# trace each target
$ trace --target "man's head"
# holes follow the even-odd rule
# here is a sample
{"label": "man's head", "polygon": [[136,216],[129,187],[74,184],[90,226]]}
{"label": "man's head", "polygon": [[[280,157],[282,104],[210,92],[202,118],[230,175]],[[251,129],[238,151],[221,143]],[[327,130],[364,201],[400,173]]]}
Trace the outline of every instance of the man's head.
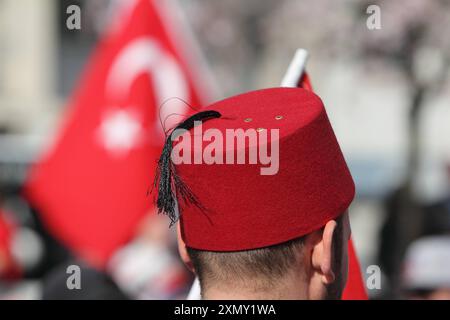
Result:
{"label": "man's head", "polygon": [[340,299],[347,277],[347,243],[351,232],[347,213],[343,213],[339,218],[330,221],[322,228],[302,237],[277,245],[264,248],[234,252],[218,252],[198,250],[187,247],[179,234],[178,238],[180,255],[186,264],[199,278],[204,298],[224,297],[230,296],[248,298],[269,298]]}
{"label": "man's head", "polygon": [[[345,282],[345,272],[341,272],[339,265],[346,267],[346,241],[340,240],[349,235],[343,231],[348,225],[348,217],[344,214],[355,196],[354,183],[320,98],[308,90],[293,88],[272,88],[250,92],[222,100],[189,117],[175,127],[167,137],[158,165],[155,184],[158,188],[157,206],[159,211],[168,215],[174,223],[179,218],[180,251],[183,258],[201,277],[205,297],[212,297],[214,290],[227,290],[233,293],[229,298],[238,298],[240,293],[256,298],[255,293],[270,295],[265,297],[328,298],[338,298]],[[261,165],[267,164],[267,153],[276,156],[279,170],[266,176],[261,170]],[[229,132],[248,132],[248,138],[238,143],[236,136],[229,137]]]}

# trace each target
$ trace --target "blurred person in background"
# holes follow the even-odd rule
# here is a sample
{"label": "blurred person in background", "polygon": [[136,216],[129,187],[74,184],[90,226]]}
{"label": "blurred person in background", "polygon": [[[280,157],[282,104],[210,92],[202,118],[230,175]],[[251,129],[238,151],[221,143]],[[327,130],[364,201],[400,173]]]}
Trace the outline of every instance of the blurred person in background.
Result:
{"label": "blurred person in background", "polygon": [[[69,257],[50,270],[43,279],[42,298],[50,300],[56,299],[73,300],[79,299],[98,300],[111,299],[115,300],[132,299],[180,299],[185,297],[192,279],[188,271],[176,256],[176,236],[173,229],[168,229],[165,217],[149,212],[138,226],[134,237],[115,252],[109,261],[105,270],[96,268],[79,258]],[[71,265],[79,266],[81,273],[81,290],[68,290],[66,283],[68,275],[67,267]]]}
{"label": "blurred person in background", "polygon": [[440,236],[433,236],[421,238],[415,241],[409,246],[404,263],[404,268],[402,277],[404,293],[407,298],[412,299],[443,300],[450,300],[450,235],[444,235]]}
{"label": "blurred person in background", "polygon": [[193,280],[191,275],[181,262],[177,255],[177,250],[176,233],[174,229],[167,228],[167,222],[165,217],[154,212],[150,212],[138,226],[135,237],[128,243],[117,250],[110,260],[107,267],[107,271],[122,290],[135,299],[181,299],[185,297],[190,284]]}

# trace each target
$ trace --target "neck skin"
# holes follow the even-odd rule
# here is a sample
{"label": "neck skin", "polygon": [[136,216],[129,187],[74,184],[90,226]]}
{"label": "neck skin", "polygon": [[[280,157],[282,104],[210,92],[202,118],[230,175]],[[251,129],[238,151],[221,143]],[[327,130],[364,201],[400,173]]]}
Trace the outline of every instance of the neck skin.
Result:
{"label": "neck skin", "polygon": [[202,299],[207,300],[305,300],[309,298],[307,286],[303,279],[294,278],[296,279],[288,278],[278,280],[276,284],[272,286],[258,286],[256,281],[248,281],[245,286],[243,283],[235,286],[229,284],[225,285],[212,286],[202,291]]}

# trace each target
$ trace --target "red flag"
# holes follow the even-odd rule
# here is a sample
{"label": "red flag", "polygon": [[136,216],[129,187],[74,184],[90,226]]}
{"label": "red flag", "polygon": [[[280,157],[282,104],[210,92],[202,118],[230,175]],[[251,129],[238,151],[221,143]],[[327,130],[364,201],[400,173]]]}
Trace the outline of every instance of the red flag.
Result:
{"label": "red flag", "polygon": [[[167,1],[155,0],[123,1],[119,16],[114,18],[110,27],[94,53],[69,105],[64,124],[55,144],[32,170],[25,189],[27,197],[41,213],[44,221],[53,234],[80,256],[99,266],[103,266],[115,249],[131,237],[137,223],[150,208],[151,200],[146,193],[152,182],[156,163],[164,138],[160,117],[165,127],[170,129],[170,122],[164,121],[170,113],[184,114],[190,110],[186,103],[195,107],[201,107],[200,91],[194,80],[195,75],[188,65],[186,58],[179,49],[182,40],[186,51],[186,36],[174,38],[173,22],[167,14]],[[176,96],[179,100],[165,100]],[[170,117],[173,122],[181,118]]]}
{"label": "red flag", "polygon": [[347,284],[343,293],[343,300],[367,300],[368,298],[365,288],[357,255],[354,249],[352,239],[349,240],[348,246],[349,268],[348,275]]}
{"label": "red flag", "polygon": [[[342,297],[343,300],[367,300],[368,298],[367,293],[365,289],[358,259],[357,255],[354,249],[352,239],[350,239],[348,243],[348,252],[349,266],[347,283]],[[313,91],[310,79],[307,73],[304,74],[298,86],[308,90]]]}
{"label": "red flag", "polygon": [[10,280],[19,278],[21,274],[20,269],[18,265],[14,259],[11,252],[11,242],[15,233],[16,227],[15,223],[9,218],[8,214],[0,209],[0,277],[3,279],[10,279]]}

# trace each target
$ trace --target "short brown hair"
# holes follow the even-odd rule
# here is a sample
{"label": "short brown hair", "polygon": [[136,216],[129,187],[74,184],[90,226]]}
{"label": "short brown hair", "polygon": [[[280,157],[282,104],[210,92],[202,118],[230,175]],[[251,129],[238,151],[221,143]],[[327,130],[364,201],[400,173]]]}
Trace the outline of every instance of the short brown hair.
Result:
{"label": "short brown hair", "polygon": [[300,250],[303,246],[304,237],[273,246],[251,250],[232,252],[218,252],[198,250],[191,248],[186,248],[190,257],[200,281],[202,288],[207,287],[210,281],[224,283],[232,278],[238,277],[242,279],[264,279],[264,283],[269,285],[274,283],[276,279],[286,274],[298,259]]}
{"label": "short brown hair", "polygon": [[[268,247],[250,250],[231,252],[219,252],[199,250],[187,247],[187,251],[201,284],[203,291],[211,282],[220,283],[229,283],[230,279],[252,280],[253,283],[258,280],[260,285],[269,286],[274,285],[278,279],[287,274],[297,262],[301,255],[306,235],[299,238],[280,244]],[[341,248],[343,239],[342,215],[336,219],[337,225],[337,229],[333,238],[335,246],[333,266],[338,270],[342,262],[340,258],[342,254]]]}

